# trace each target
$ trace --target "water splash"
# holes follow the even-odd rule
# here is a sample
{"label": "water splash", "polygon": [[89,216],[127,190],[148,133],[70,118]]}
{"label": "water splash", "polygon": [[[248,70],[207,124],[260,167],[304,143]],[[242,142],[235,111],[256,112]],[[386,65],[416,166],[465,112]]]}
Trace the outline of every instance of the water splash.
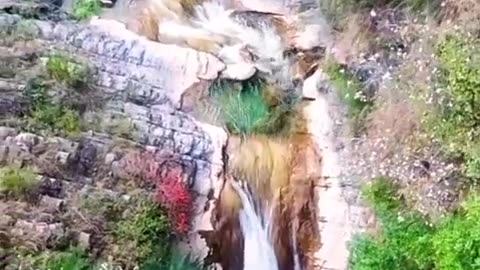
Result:
{"label": "water splash", "polygon": [[244,208],[240,211],[239,216],[241,227],[244,238],[244,243],[245,247],[244,252],[244,270],[258,269],[267,270],[279,270],[278,263],[275,253],[271,236],[271,211],[257,211],[261,213],[266,212],[268,213],[258,215],[254,208],[260,209],[257,206],[251,192],[244,188],[238,182],[232,182],[232,185],[240,197]]}

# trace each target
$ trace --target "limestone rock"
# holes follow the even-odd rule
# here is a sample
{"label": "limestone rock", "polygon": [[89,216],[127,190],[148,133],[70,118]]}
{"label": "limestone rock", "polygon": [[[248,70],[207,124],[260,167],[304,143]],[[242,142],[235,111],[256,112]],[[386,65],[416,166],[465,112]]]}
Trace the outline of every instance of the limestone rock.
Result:
{"label": "limestone rock", "polygon": [[60,199],[49,197],[51,196],[42,196],[40,203],[40,205],[50,210],[57,211],[61,211],[64,205],[64,201]]}
{"label": "limestone rock", "polygon": [[236,63],[238,64],[233,64],[227,65],[226,69],[221,73],[221,78],[229,79],[234,80],[240,80],[240,81],[249,79],[250,78],[255,74],[256,70],[255,66],[253,64],[241,63]]}
{"label": "limestone rock", "polygon": [[15,136],[16,134],[16,130],[13,128],[0,126],[0,141],[3,140],[9,136]]}
{"label": "limestone rock", "polygon": [[14,138],[15,142],[20,145],[24,145],[29,149],[38,144],[42,139],[42,138],[34,134],[30,133],[21,133]]}
{"label": "limestone rock", "polygon": [[90,234],[84,232],[80,232],[78,236],[78,243],[81,248],[85,250],[88,250],[90,247],[90,238],[91,238]]}
{"label": "limestone rock", "polygon": [[106,165],[111,165],[113,161],[114,162],[117,158],[117,157],[115,153],[109,153],[105,155],[105,157],[104,161]]}
{"label": "limestone rock", "polygon": [[[200,79],[209,80],[215,79],[225,66],[220,60],[213,55],[174,45],[163,44],[152,42],[140,37],[126,29],[124,25],[116,21],[99,19],[91,22],[92,24],[109,33],[115,41],[124,40],[128,43],[124,47],[125,60],[131,60],[141,65],[140,70],[135,70],[139,66],[123,66],[132,74],[137,74],[142,73],[142,81],[149,82],[157,87],[164,88],[163,94],[167,95],[175,105],[179,103],[182,93],[200,80]],[[105,44],[100,44],[99,51],[106,54],[105,56],[120,56],[109,47],[102,48]],[[94,48],[90,42],[96,42],[96,39],[85,39],[82,43],[82,47]],[[157,76],[160,69],[163,76]]]}
{"label": "limestone rock", "polygon": [[62,165],[66,165],[67,163],[68,158],[69,154],[68,152],[59,151],[56,155],[55,159],[56,161],[57,162]]}
{"label": "limestone rock", "polygon": [[218,56],[227,64],[244,63],[249,63],[253,62],[253,57],[252,55],[243,44],[235,44],[237,45],[227,46],[223,47],[218,53]]}
{"label": "limestone rock", "polygon": [[93,143],[88,140],[81,141],[76,150],[68,159],[67,163],[71,171],[80,176],[87,176],[91,171],[96,160],[97,156],[97,151],[96,147]]}

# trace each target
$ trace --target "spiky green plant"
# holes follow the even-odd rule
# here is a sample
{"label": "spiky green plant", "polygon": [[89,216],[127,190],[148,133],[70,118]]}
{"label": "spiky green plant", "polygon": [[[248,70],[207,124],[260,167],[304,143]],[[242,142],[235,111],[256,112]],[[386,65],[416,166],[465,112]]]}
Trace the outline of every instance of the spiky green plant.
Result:
{"label": "spiky green plant", "polygon": [[232,93],[225,95],[222,101],[224,105],[223,109],[227,122],[227,127],[232,133],[239,134],[244,134],[248,135],[261,130],[262,126],[266,124],[270,116],[268,107],[262,99],[261,95],[256,89],[251,92]]}
{"label": "spiky green plant", "polygon": [[216,104],[219,108],[220,114],[224,121],[226,126],[231,133],[235,134],[250,135],[256,133],[264,133],[266,127],[272,116],[268,105],[262,95],[262,83],[248,83],[243,86],[242,89],[235,89],[227,83],[221,83],[216,84],[211,91]]}

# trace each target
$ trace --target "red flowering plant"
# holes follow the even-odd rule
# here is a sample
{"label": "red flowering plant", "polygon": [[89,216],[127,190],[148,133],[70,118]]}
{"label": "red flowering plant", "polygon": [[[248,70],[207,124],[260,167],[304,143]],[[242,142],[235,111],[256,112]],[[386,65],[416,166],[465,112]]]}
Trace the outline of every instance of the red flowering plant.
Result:
{"label": "red flowering plant", "polygon": [[180,164],[171,158],[160,157],[156,158],[155,154],[151,152],[142,152],[144,153],[135,152],[127,155],[125,159],[125,169],[129,175],[146,181],[154,186],[155,194],[154,198],[157,203],[166,210],[168,215],[177,234],[182,235],[188,233],[191,217],[191,210],[193,202],[192,196],[187,185],[183,180],[183,170]]}

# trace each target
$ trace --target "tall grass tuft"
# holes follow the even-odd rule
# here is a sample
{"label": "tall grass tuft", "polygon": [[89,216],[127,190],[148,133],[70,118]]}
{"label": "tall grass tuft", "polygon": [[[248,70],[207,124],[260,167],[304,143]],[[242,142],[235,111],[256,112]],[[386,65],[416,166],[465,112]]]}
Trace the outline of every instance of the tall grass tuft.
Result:
{"label": "tall grass tuft", "polygon": [[262,85],[258,83],[248,83],[245,88],[238,91],[221,83],[214,86],[212,93],[216,104],[220,107],[221,114],[229,131],[234,134],[250,135],[256,133],[262,133],[263,129],[269,120],[271,116],[268,105],[262,96],[261,89]]}
{"label": "tall grass tuft", "polygon": [[247,136],[255,134],[278,134],[283,130],[288,128],[290,119],[293,114],[295,104],[287,104],[282,102],[279,96],[273,98],[270,90],[270,86],[260,80],[255,80],[244,82],[237,88],[234,83],[227,81],[221,81],[217,82],[211,87],[210,92],[213,105],[216,109],[214,110],[209,110],[210,114],[218,115],[214,122],[221,123],[233,134]]}

